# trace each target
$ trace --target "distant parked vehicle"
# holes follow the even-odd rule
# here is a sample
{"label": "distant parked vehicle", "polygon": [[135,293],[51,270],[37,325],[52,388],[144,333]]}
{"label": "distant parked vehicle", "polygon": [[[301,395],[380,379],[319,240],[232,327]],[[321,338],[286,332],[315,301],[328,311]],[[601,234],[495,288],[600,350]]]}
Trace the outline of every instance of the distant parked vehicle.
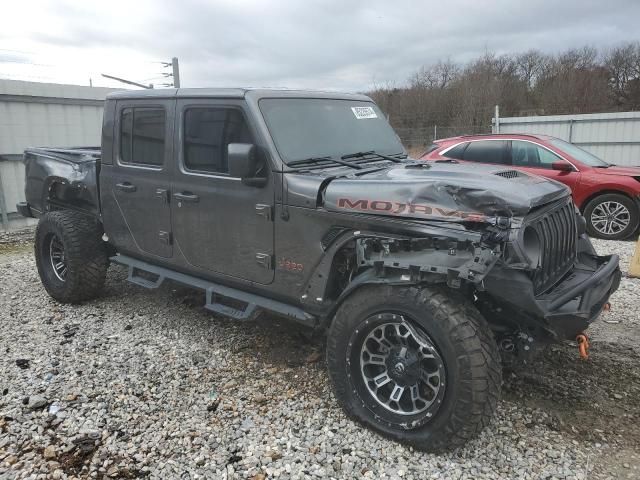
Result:
{"label": "distant parked vehicle", "polygon": [[543,176],[563,183],[571,188],[574,201],[586,218],[588,234],[593,237],[617,240],[626,238],[634,234],[638,228],[640,215],[640,167],[621,167],[610,164],[590,153],[570,143],[554,137],[543,135],[505,134],[461,136],[436,140],[421,158],[427,160],[455,159],[469,162],[508,165],[512,168]]}

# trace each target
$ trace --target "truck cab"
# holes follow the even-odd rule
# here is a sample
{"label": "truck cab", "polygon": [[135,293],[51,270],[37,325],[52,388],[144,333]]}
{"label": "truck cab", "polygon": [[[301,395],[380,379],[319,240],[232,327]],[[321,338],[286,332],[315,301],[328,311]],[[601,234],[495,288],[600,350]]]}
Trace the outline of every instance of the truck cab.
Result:
{"label": "truck cab", "polygon": [[170,95],[165,92],[151,92],[147,95],[121,93],[108,98],[103,132],[103,154],[101,160],[101,186],[100,197],[105,231],[119,252],[140,258],[153,258],[160,264],[210,277],[222,276],[234,281],[268,285],[274,281],[273,257],[274,253],[274,212],[278,177],[272,174],[271,162],[263,159],[262,183],[258,187],[245,182],[230,172],[228,149],[229,144],[252,144],[263,153],[267,151],[264,138],[250,111],[242,90],[208,90],[195,97]]}

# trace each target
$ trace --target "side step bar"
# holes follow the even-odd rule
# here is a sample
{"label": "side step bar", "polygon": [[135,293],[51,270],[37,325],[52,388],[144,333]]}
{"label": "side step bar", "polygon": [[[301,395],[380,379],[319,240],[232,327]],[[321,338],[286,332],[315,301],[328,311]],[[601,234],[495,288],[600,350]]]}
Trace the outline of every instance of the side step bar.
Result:
{"label": "side step bar", "polygon": [[[206,295],[205,308],[213,312],[239,320],[248,320],[254,318],[260,311],[264,310],[278,314],[313,328],[317,325],[316,317],[305,312],[301,309],[281,302],[233,288],[221,285],[196,277],[151,264],[128,256],[118,254],[109,258],[111,261],[128,267],[128,281],[145,288],[154,289],[159,288],[166,279],[205,291]],[[245,309],[238,309],[224,304],[217,301],[217,296],[229,298],[246,304]],[[142,276],[141,273],[146,273],[155,276],[155,280],[151,280]]]}

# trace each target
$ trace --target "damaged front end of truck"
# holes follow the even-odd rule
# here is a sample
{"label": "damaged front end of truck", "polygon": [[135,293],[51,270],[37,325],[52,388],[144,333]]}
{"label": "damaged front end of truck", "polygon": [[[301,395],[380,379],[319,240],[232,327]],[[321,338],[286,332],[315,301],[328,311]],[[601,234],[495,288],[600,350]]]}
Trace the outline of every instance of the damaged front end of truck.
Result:
{"label": "damaged front end of truck", "polygon": [[444,284],[468,297],[484,315],[493,330],[499,345],[506,352],[527,356],[535,345],[557,340],[575,338],[598,316],[619,284],[620,275],[617,256],[597,256],[584,232],[584,220],[573,204],[568,190],[560,184],[520,172],[493,167],[462,165],[445,163],[428,165],[412,163],[357,177],[335,179],[327,184],[321,196],[322,206],[329,211],[399,220],[402,228],[384,227],[359,230],[335,227],[328,235],[325,256],[307,288],[304,299],[309,302],[327,295],[322,278],[340,279],[336,305],[363,284]]}

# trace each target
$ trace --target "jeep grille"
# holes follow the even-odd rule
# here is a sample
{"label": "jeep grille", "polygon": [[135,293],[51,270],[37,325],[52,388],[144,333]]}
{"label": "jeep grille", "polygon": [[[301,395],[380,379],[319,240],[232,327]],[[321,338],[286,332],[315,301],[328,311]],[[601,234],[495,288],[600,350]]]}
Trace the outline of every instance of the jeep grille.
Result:
{"label": "jeep grille", "polygon": [[533,227],[538,235],[541,251],[540,267],[534,274],[533,279],[535,294],[544,293],[564,277],[573,264],[576,257],[577,243],[577,234],[575,210],[572,201],[565,201],[559,206],[554,207],[541,216],[536,215],[536,219],[527,225]]}

